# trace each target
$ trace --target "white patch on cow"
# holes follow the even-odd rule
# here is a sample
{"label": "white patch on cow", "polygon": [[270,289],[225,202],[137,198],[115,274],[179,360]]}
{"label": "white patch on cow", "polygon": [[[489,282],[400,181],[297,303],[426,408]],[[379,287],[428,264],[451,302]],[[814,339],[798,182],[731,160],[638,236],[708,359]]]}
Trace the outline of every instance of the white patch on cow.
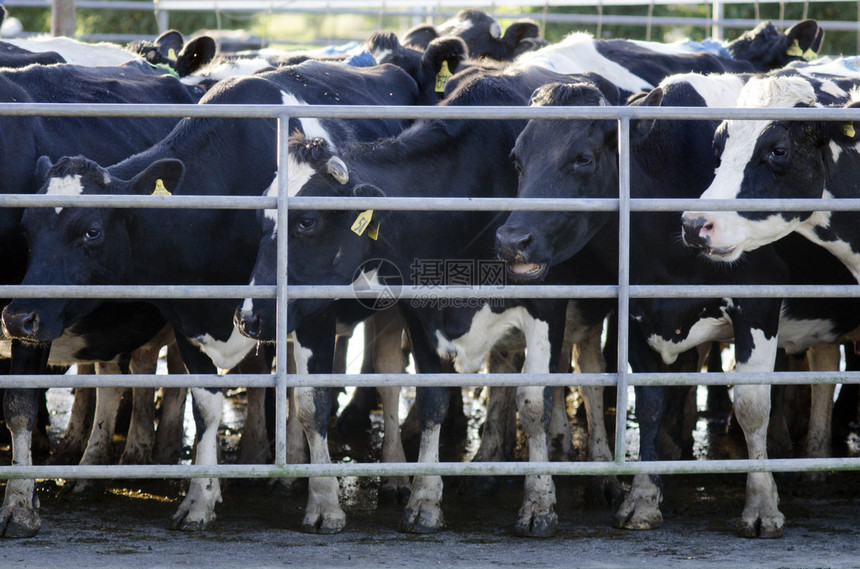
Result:
{"label": "white patch on cow", "polygon": [[[46,194],[56,196],[78,196],[82,194],[84,189],[81,183],[81,175],[72,175],[63,177],[53,177],[49,179]],[[62,211],[63,207],[57,207],[53,209],[58,214]]]}
{"label": "white patch on cow", "polygon": [[778,341],[778,337],[767,338],[763,330],[752,328],[751,331],[753,349],[748,361],[742,361],[737,358],[737,351],[736,354],[736,371],[741,372],[768,372],[773,370]]}
{"label": "white patch on cow", "polygon": [[827,319],[794,319],[782,314],[779,323],[779,347],[783,348],[788,354],[800,354],[805,352],[808,348],[816,345],[834,343],[839,339],[834,330],[832,321]]}
{"label": "white patch on cow", "polygon": [[561,73],[575,73],[594,72],[600,74],[620,88],[633,92],[651,90],[654,86],[644,79],[637,76],[624,67],[606,58],[597,51],[593,38],[590,34],[575,32],[565,37],[561,42],[530,52],[524,53],[517,58],[510,71],[515,72],[523,68],[534,66],[546,68]]}
{"label": "white patch on cow", "polygon": [[458,35],[461,33],[465,32],[474,27],[474,22],[469,19],[452,18],[436,27],[440,36],[453,35]]}
{"label": "white patch on cow", "polygon": [[378,64],[390,63],[387,58],[392,54],[392,50],[388,49],[377,49],[370,52]]}
{"label": "white patch on cow", "polygon": [[725,315],[726,307],[721,307],[723,318],[703,318],[695,322],[685,337],[677,341],[673,340],[668,340],[657,334],[652,334],[647,340],[648,344],[660,355],[665,364],[672,364],[681,353],[707,342],[714,341],[728,342],[732,341],[734,332],[730,318]]}
{"label": "white patch on cow", "polygon": [[225,342],[214,339],[211,335],[207,334],[194,338],[190,338],[190,341],[201,349],[213,362],[216,367],[225,370],[231,369],[237,365],[258,342],[241,334],[238,329],[234,326],[229,339]]}
{"label": "white patch on cow", "polygon": [[720,74],[704,75],[696,73],[685,73],[671,76],[663,80],[659,86],[665,90],[673,85],[686,83],[693,87],[698,94],[704,99],[707,107],[716,108],[730,108],[735,106],[739,95],[744,85],[744,81],[740,76],[729,74]]}
{"label": "white patch on cow", "polygon": [[[546,323],[534,319],[524,307],[515,307],[496,314],[486,304],[474,314],[469,331],[457,338],[452,339],[444,336],[440,331],[436,330],[437,351],[442,358],[453,358],[455,370],[460,373],[474,373],[481,369],[485,358],[494,345],[506,335],[513,327],[524,331],[527,338],[527,358],[526,367],[533,367],[530,373],[548,373],[548,327]],[[538,363],[545,358],[546,364]],[[529,365],[529,357],[534,358]]]}
{"label": "white patch on cow", "polygon": [[267,60],[260,58],[242,58],[237,60],[228,62],[220,61],[211,65],[207,66],[191,75],[181,78],[180,81],[184,84],[192,86],[200,83],[204,80],[212,80],[219,81],[227,78],[248,76],[260,70],[272,66]]}
{"label": "white patch on cow", "polygon": [[[241,306],[240,313],[241,316],[244,317],[251,314],[253,310],[253,298],[245,298]],[[256,279],[252,278],[248,286],[255,286],[255,280]]]}
{"label": "white patch on cow", "polygon": [[[840,239],[829,239],[825,240],[820,237],[819,230],[829,236],[832,212],[828,211],[817,211],[803,223],[797,226],[796,231],[809,240],[821,246],[835,256],[849,269],[856,280],[860,283],[860,255],[855,251],[850,243]],[[825,190],[822,197],[827,199],[833,197],[831,193]]]}
{"label": "white patch on cow", "polygon": [[134,60],[145,61],[142,57],[124,50],[119,45],[110,43],[100,43],[92,44],[80,42],[67,37],[38,36],[33,38],[21,39],[3,39],[3,41],[32,52],[39,52],[54,51],[58,53],[70,64],[89,66],[108,66],[119,65]]}
{"label": "white patch on cow", "polygon": [[834,141],[830,141],[829,146],[834,164],[838,163],[838,162],[843,150],[841,146]]}
{"label": "white patch on cow", "polygon": [[[734,212],[692,212],[684,212],[684,219],[704,218],[713,227],[709,232],[711,248],[726,251],[718,257],[723,262],[734,262],[746,251],[750,251],[783,237],[796,229],[800,222],[787,222],[780,214],[773,214],[762,220],[752,221]],[[728,137],[713,181],[700,199],[735,199],[740,191],[745,169],[751,158],[759,138],[772,121],[752,120],[728,120],[726,124]],[[790,108],[800,105],[813,105],[817,102],[814,89],[806,79],[798,77],[752,78],[743,88],[736,103],[739,108]]]}
{"label": "white patch on cow", "polygon": [[839,97],[840,98],[845,97],[849,94],[837,85],[831,80],[823,80],[820,85],[820,90],[835,97]]}
{"label": "white patch on cow", "polygon": [[296,372],[299,374],[307,374],[309,369],[309,361],[313,354],[312,350],[301,345],[298,341],[294,332],[290,336],[293,342],[294,357],[296,365]]}
{"label": "white patch on cow", "polygon": [[[315,118],[302,118],[299,121],[305,134],[309,137],[316,137],[324,139],[329,145],[332,150],[336,149],[337,147],[329,133],[325,129],[319,119]],[[283,103],[285,105],[307,105],[307,103],[297,97],[296,95],[281,91]]]}

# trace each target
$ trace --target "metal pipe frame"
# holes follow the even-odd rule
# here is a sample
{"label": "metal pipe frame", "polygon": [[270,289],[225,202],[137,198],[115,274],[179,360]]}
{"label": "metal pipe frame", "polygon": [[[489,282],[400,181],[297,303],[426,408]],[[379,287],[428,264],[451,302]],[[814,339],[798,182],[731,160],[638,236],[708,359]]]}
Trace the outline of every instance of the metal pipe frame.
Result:
{"label": "metal pipe frame", "polygon": [[[438,475],[512,475],[535,474],[573,475],[650,473],[657,474],[772,471],[860,470],[860,458],[676,461],[639,462],[626,460],[626,425],[627,387],[641,385],[799,384],[816,383],[860,383],[860,372],[716,373],[627,373],[630,298],[683,298],[759,296],[857,297],[857,286],[707,286],[629,285],[630,211],[672,211],[684,209],[738,209],[738,202],[755,211],[860,209],[860,200],[805,200],[798,204],[783,200],[716,200],[706,203],[695,200],[635,200],[630,198],[629,121],[641,118],[706,120],[711,118],[825,120],[860,120],[860,109],[712,109],[633,107],[524,107],[389,107],[210,105],[195,106],[0,104],[0,116],[221,116],[278,119],[279,198],[192,197],[78,196],[74,200],[42,195],[0,195],[0,207],[154,207],[276,209],[283,220],[291,209],[364,209],[370,202],[375,209],[501,210],[536,209],[619,211],[619,284],[615,286],[515,286],[465,291],[461,288],[434,287],[432,293],[440,298],[619,298],[619,373],[615,374],[406,374],[384,377],[389,385],[469,386],[474,385],[597,385],[618,387],[615,461],[595,463],[402,463],[302,465],[286,464],[287,389],[291,387],[376,386],[380,377],[373,374],[287,375],[286,298],[353,298],[377,295],[378,289],[360,293],[347,286],[286,286],[288,232],[278,232],[278,280],[276,286],[90,286],[0,286],[0,297],[191,298],[277,298],[277,369],[274,374],[204,375],[157,375],[5,376],[4,387],[183,386],[228,387],[276,387],[277,398],[276,460],[275,465],[0,466],[1,478],[136,478]],[[619,198],[615,200],[500,200],[411,198],[288,198],[288,122],[290,117],[398,118],[551,119],[598,118],[619,122]],[[401,298],[427,297],[426,287],[402,287]]]}

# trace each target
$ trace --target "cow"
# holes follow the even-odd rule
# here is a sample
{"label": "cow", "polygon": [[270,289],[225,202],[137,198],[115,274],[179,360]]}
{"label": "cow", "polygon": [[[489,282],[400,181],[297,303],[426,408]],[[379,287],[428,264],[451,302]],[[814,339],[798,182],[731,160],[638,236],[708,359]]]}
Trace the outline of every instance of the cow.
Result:
{"label": "cow", "polygon": [[[857,195],[850,178],[857,160],[855,122],[777,120],[773,121],[725,121],[714,139],[720,161],[713,181],[701,195],[701,199],[766,198],[848,198]],[[709,259],[726,263],[734,263],[748,252],[796,232],[828,250],[845,264],[860,282],[860,259],[854,212],[709,212],[686,211],[682,216],[684,242],[703,251]],[[738,101],[738,106],[748,108],[821,107],[821,95],[805,77],[767,77],[752,80],[745,86]],[[844,98],[841,106],[849,108],[857,106],[856,95]]]}
{"label": "cow", "polygon": [[202,68],[213,60],[216,51],[214,40],[206,35],[192,39],[186,44],[182,35],[177,30],[170,30],[161,34],[154,41],[135,41],[124,48],[116,44],[106,43],[89,44],[65,37],[46,37],[6,39],[0,42],[0,47],[7,50],[14,48],[33,53],[45,53],[47,63],[67,63],[86,66],[109,66],[120,65],[135,61],[164,69],[170,73],[182,77],[188,76]]}
{"label": "cow", "polygon": [[476,59],[485,58],[497,61],[510,61],[520,54],[546,45],[545,41],[539,38],[540,29],[537,23],[530,19],[522,19],[512,22],[502,35],[502,29],[499,23],[487,13],[478,9],[466,9],[460,11],[452,18],[436,26],[425,24],[418,25],[407,31],[403,38],[403,44],[424,51],[433,40],[444,37],[458,37],[464,41],[467,47],[469,56]]}
{"label": "cow", "polygon": [[811,60],[819,50],[823,39],[823,31],[815,20],[804,20],[781,34],[772,24],[766,22],[713,52],[705,45],[682,42],[670,44],[624,40],[599,40],[586,33],[571,33],[560,42],[535,51],[522,54],[516,61],[522,64],[541,65],[562,73],[580,73],[588,71],[598,73],[615,83],[617,87],[628,94],[649,91],[668,75],[696,71],[703,73],[741,73],[779,69],[791,62]]}
{"label": "cow", "polygon": [[[800,320],[796,308],[784,307],[778,299],[668,300],[632,300],[630,363],[635,371],[660,371],[661,363],[672,364],[682,352],[705,341],[735,337],[738,370],[772,370],[779,314],[786,323]],[[617,195],[616,126],[606,121],[531,121],[518,140],[513,155],[521,170],[520,196],[532,197],[613,197]],[[613,279],[617,230],[607,214],[596,212],[514,212],[496,234],[499,256],[509,262],[511,277],[528,283],[552,274],[552,268],[572,264],[581,270],[602,271],[608,283]],[[717,125],[712,121],[637,121],[631,127],[631,192],[634,197],[679,197],[709,183],[713,161],[706,145]],[[691,255],[673,238],[672,214],[648,214],[632,216],[631,283],[789,282],[793,277],[791,267],[771,250],[760,251],[748,265],[719,267]],[[667,78],[657,90],[633,104],[677,106],[732,106],[746,78],[734,75],[706,77],[694,74]],[[744,536],[776,537],[782,534],[783,518],[776,505],[776,488],[770,473],[749,474],[747,504],[737,530]],[[639,474],[614,520],[617,527],[645,529],[661,524],[659,479]],[[735,386],[735,410],[746,433],[750,457],[764,457],[769,391],[753,386]],[[657,430],[663,406],[661,388],[637,387],[637,413],[642,431],[639,451],[643,461],[657,458]],[[557,84],[535,93],[534,104],[595,105],[606,104],[592,87]],[[852,327],[850,320],[830,329],[827,338],[781,335],[779,339],[797,351],[820,342],[835,342]],[[602,261],[598,266],[582,262],[582,253],[591,250]],[[550,153],[545,150],[545,140],[553,140]],[[801,324],[795,332],[808,332]]]}
{"label": "cow", "polygon": [[[247,284],[259,242],[259,224],[254,222],[254,213],[247,210],[213,211],[62,208],[31,208],[26,211],[22,223],[30,240],[31,262],[23,282],[27,284],[58,282],[77,284],[151,284],[160,283]],[[106,169],[85,157],[64,157],[53,163],[44,160],[42,193],[70,192],[85,194],[150,194],[158,187],[174,194],[231,195],[259,195],[271,185],[276,169],[276,136],[274,119],[208,119],[183,119],[172,132],[154,146]],[[257,103],[261,104],[344,103],[356,100],[410,104],[416,95],[415,83],[403,71],[391,66],[361,69],[309,61],[301,65],[254,76],[222,81],[206,94],[200,104]],[[214,373],[216,368],[233,368],[257,343],[239,334],[233,326],[234,301],[164,300],[151,302],[173,327],[183,359],[190,373]],[[2,321],[13,336],[31,341],[50,341],[93,308],[97,300],[18,300],[5,307]],[[188,494],[170,523],[173,528],[191,530],[206,528],[214,518],[214,506],[221,499],[218,479],[193,479]],[[194,388],[193,392],[198,429],[197,464],[213,464],[216,458],[216,438],[222,399],[221,392]],[[339,127],[363,134],[402,127],[400,121],[358,121]],[[290,127],[321,134],[323,121],[304,119]],[[308,513],[317,508],[317,483],[327,487],[331,480],[312,480]],[[311,457],[328,456],[328,449],[320,446],[311,441]],[[62,266],[47,261],[62,250],[65,260]],[[195,227],[190,234],[178,228]]]}

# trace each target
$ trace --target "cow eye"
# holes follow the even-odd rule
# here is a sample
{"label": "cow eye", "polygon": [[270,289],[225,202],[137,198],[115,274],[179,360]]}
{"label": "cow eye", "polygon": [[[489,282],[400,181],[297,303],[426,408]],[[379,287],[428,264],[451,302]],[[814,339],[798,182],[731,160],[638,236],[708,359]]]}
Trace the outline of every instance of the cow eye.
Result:
{"label": "cow eye", "polygon": [[95,227],[88,229],[85,233],[85,239],[88,241],[94,241],[100,238],[102,234],[100,228]]}
{"label": "cow eye", "polygon": [[313,217],[308,216],[300,217],[297,223],[297,231],[300,233],[308,233],[312,231],[316,227],[317,223],[317,219]]}
{"label": "cow eye", "polygon": [[778,146],[771,149],[771,156],[774,158],[784,158],[787,154],[787,149],[784,147]]}
{"label": "cow eye", "polygon": [[581,154],[576,158],[574,163],[576,167],[582,167],[589,166],[593,161],[593,156],[590,154]]}

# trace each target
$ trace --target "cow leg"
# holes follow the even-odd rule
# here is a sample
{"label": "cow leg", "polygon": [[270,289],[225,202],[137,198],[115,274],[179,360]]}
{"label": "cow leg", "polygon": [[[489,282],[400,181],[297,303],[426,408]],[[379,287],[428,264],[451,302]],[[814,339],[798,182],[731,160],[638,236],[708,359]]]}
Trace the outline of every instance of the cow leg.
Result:
{"label": "cow leg", "polygon": [[[31,479],[9,479],[7,483],[3,502],[0,506],[0,536],[12,538],[31,537],[37,534],[42,523],[38,513],[39,501],[35,491],[35,481]],[[31,446],[38,410],[38,389],[6,389],[3,403],[3,409],[6,423],[12,438],[12,465],[29,466],[33,465]],[[45,374],[49,347],[26,345],[13,340],[11,344],[12,357],[10,373],[15,375],[22,374]]]}
{"label": "cow leg", "polygon": [[[402,347],[403,330],[405,325],[397,307],[377,312],[365,324],[365,343],[370,337],[374,372],[380,374],[405,374],[406,363]],[[400,387],[385,386],[376,388],[382,401],[383,415],[383,435],[382,462],[406,462],[400,430],[399,413]],[[405,502],[411,492],[411,485],[407,476],[382,477],[379,493],[380,501],[393,497],[399,503]],[[365,349],[369,348],[366,342]]]}
{"label": "cow leg", "polygon": [[[810,418],[806,444],[806,456],[810,458],[826,458],[831,456],[833,397],[835,390],[835,384],[816,384],[812,386]],[[838,371],[840,362],[840,351],[838,345],[825,345],[812,347],[808,352],[811,369],[815,371]],[[804,479],[810,482],[823,482],[827,475],[823,471],[807,472],[803,474]]]}
{"label": "cow leg", "polygon": [[[301,374],[331,372],[334,355],[336,330],[334,312],[333,307],[313,320],[308,327],[297,330],[293,339],[296,370]],[[331,462],[328,445],[327,434],[331,409],[331,391],[326,388],[313,388],[295,387],[294,392],[298,417],[307,439],[311,464],[327,464]],[[337,533],[345,527],[346,517],[339,504],[339,488],[338,479],[334,477],[311,477],[308,482],[308,501],[301,529],[311,533]]]}
{"label": "cow leg", "polygon": [[[515,534],[532,537],[549,537],[557,533],[558,519],[553,507],[556,501],[555,487],[551,475],[526,475],[524,496],[515,526]],[[549,462],[547,435],[552,403],[552,389],[539,386],[519,386],[517,390],[517,409],[521,425],[528,441],[529,462]],[[522,327],[526,339],[526,356],[523,373],[544,373],[555,371],[562,342],[564,317],[553,325],[551,320],[527,320]]]}
{"label": "cow leg", "polygon": [[[630,491],[615,514],[613,526],[620,529],[645,530],[659,527],[663,520],[660,505],[662,501],[662,485],[659,475],[639,474],[634,476]],[[635,390],[636,398],[636,414],[640,430],[640,461],[657,461],[659,454],[659,432],[664,410],[664,388],[637,386]],[[635,322],[631,320],[630,349],[630,361],[634,370],[638,372],[655,372],[662,369],[662,363],[656,353],[644,341],[643,335],[635,326]],[[618,409],[616,413],[626,413],[626,409]]]}
{"label": "cow leg", "polygon": [[[783,536],[784,517],[778,508],[778,491],[771,472],[752,472],[747,474],[746,493],[746,503],[737,527],[738,534],[743,537],[773,538]],[[767,459],[766,443],[771,401],[769,385],[735,385],[733,406],[739,425],[743,429],[750,459]],[[775,332],[770,338],[759,328],[745,325],[743,312],[735,310],[731,313],[735,330],[737,364],[736,369],[740,371],[760,372],[772,370],[776,355],[777,341]]]}
{"label": "cow leg", "polygon": [[[119,461],[120,464],[150,464],[152,460],[152,452],[155,442],[155,388],[133,388],[132,392],[133,396],[132,414],[125,447]],[[132,352],[129,368],[130,373],[154,375],[156,373],[158,355],[161,345],[157,346],[146,346]]]}
{"label": "cow leg", "polygon": [[[104,388],[96,388],[96,405],[92,428],[85,451],[79,465],[105,465],[110,463],[118,409],[124,392],[127,388]],[[68,480],[63,489],[63,494],[68,497],[81,497],[95,492],[102,487],[102,482],[92,479],[74,479]],[[100,363],[95,367],[98,373],[117,374],[122,372],[117,364]]]}
{"label": "cow leg", "polygon": [[[77,387],[75,391],[69,422],[64,435],[52,454],[49,464],[65,465],[70,464],[78,464],[84,452],[92,427],[93,416],[95,411],[96,395],[96,388],[83,388]],[[78,374],[95,374],[95,369],[92,364],[78,364]]]}
{"label": "cow leg", "polygon": [[[185,406],[187,399],[188,389],[184,388],[162,388],[161,412],[155,435],[155,441],[152,454],[154,464],[174,464],[178,462],[183,451]],[[183,361],[176,341],[174,340],[167,345],[167,367],[169,375],[175,375],[188,373]]]}
{"label": "cow leg", "polygon": [[[223,392],[219,389],[191,388],[192,408],[196,429],[196,440],[195,465],[217,465],[217,433],[223,410]],[[169,527],[176,530],[194,531],[206,529],[215,519],[215,505],[221,501],[220,482],[219,478],[194,478],[189,481],[189,486],[185,497],[171,520]],[[210,359],[183,337],[177,333],[177,343],[189,373],[196,374],[215,374],[217,371]]]}

